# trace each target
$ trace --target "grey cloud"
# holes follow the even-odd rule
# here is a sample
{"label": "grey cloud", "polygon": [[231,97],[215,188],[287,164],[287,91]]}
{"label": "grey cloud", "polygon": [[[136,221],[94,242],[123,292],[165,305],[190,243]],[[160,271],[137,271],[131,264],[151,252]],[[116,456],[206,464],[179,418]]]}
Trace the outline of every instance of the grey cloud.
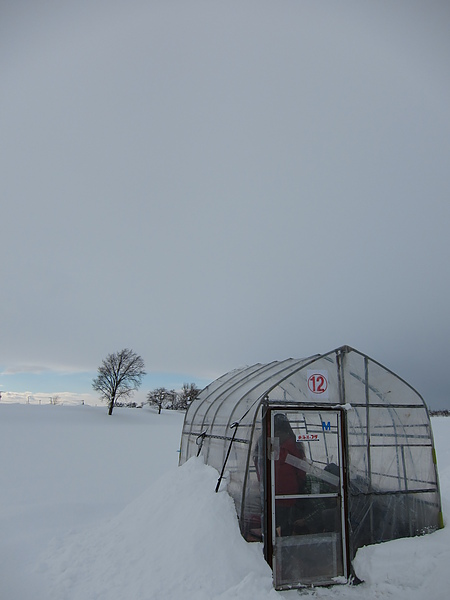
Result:
{"label": "grey cloud", "polygon": [[426,12],[420,3],[325,3],[317,7],[295,2],[183,3],[144,3],[136,1],[106,7],[105,3],[60,3],[57,11],[35,2],[31,13],[11,8],[6,20],[15,31],[2,39],[4,83],[0,95],[0,121],[2,129],[3,244],[5,258],[1,267],[3,321],[0,363],[68,364],[94,370],[102,355],[128,345],[136,349],[152,369],[212,376],[242,364],[326,351],[345,343],[357,346],[436,398],[445,394],[445,349],[449,331],[447,309],[449,282],[445,261],[448,255],[450,116],[448,68],[450,15],[446,3],[436,3]]}

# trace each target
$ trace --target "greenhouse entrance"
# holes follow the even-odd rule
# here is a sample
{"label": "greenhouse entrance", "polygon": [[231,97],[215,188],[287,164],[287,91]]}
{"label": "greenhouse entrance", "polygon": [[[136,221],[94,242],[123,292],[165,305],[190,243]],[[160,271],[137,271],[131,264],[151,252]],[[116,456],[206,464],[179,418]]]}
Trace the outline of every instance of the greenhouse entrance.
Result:
{"label": "greenhouse entrance", "polygon": [[342,419],[340,410],[327,410],[280,408],[268,410],[266,421],[268,436],[268,446],[266,471],[268,487],[271,491],[268,530],[271,535],[272,546],[271,551],[275,588],[280,589],[290,588],[299,584],[328,584],[347,581],[347,560],[345,526],[346,522],[343,487]]}

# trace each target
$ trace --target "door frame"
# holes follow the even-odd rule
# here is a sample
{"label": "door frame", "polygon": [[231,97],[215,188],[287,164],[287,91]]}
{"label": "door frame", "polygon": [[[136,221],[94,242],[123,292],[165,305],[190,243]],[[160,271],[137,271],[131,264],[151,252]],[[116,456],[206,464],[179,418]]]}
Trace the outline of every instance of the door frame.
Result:
{"label": "door frame", "polygon": [[347,469],[348,459],[346,432],[346,411],[342,406],[318,405],[306,405],[295,404],[269,403],[264,407],[263,414],[262,430],[265,434],[262,436],[264,456],[263,466],[264,488],[264,516],[263,520],[264,556],[273,571],[274,564],[273,521],[274,517],[273,496],[273,483],[272,462],[269,456],[269,441],[272,434],[271,416],[273,411],[281,412],[326,413],[335,413],[338,417],[338,441],[340,474],[341,520],[342,548],[343,569],[345,580],[341,583],[347,583],[351,575],[349,532]]}

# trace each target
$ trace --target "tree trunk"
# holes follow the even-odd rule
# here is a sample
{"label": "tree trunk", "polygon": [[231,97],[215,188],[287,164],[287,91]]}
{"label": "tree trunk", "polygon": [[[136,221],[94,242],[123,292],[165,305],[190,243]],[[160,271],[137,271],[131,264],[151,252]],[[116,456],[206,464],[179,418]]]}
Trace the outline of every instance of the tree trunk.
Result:
{"label": "tree trunk", "polygon": [[112,415],[113,410],[114,406],[115,395],[110,400],[109,406],[108,415]]}

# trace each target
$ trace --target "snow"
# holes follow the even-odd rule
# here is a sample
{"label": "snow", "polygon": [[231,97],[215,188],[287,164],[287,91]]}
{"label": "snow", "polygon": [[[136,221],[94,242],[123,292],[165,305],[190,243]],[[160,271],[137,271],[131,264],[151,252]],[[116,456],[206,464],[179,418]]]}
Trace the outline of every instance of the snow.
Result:
{"label": "snow", "polygon": [[[277,592],[273,589],[270,569],[263,559],[260,544],[247,544],[240,535],[233,503],[226,491],[214,492],[219,473],[198,459],[192,459],[181,467],[177,466],[183,414],[165,411],[160,415],[151,409],[116,409],[110,418],[105,407],[0,404],[0,600],[148,600],[152,599],[177,600],[287,600],[298,596],[299,591]],[[355,562],[356,572],[365,582],[359,586],[338,585],[301,591],[315,598],[413,600],[429,596],[439,600],[448,597],[450,550],[450,528],[445,528],[430,535],[418,538],[397,540],[359,550]],[[433,422],[445,516],[450,511],[450,418],[436,417]]]}

